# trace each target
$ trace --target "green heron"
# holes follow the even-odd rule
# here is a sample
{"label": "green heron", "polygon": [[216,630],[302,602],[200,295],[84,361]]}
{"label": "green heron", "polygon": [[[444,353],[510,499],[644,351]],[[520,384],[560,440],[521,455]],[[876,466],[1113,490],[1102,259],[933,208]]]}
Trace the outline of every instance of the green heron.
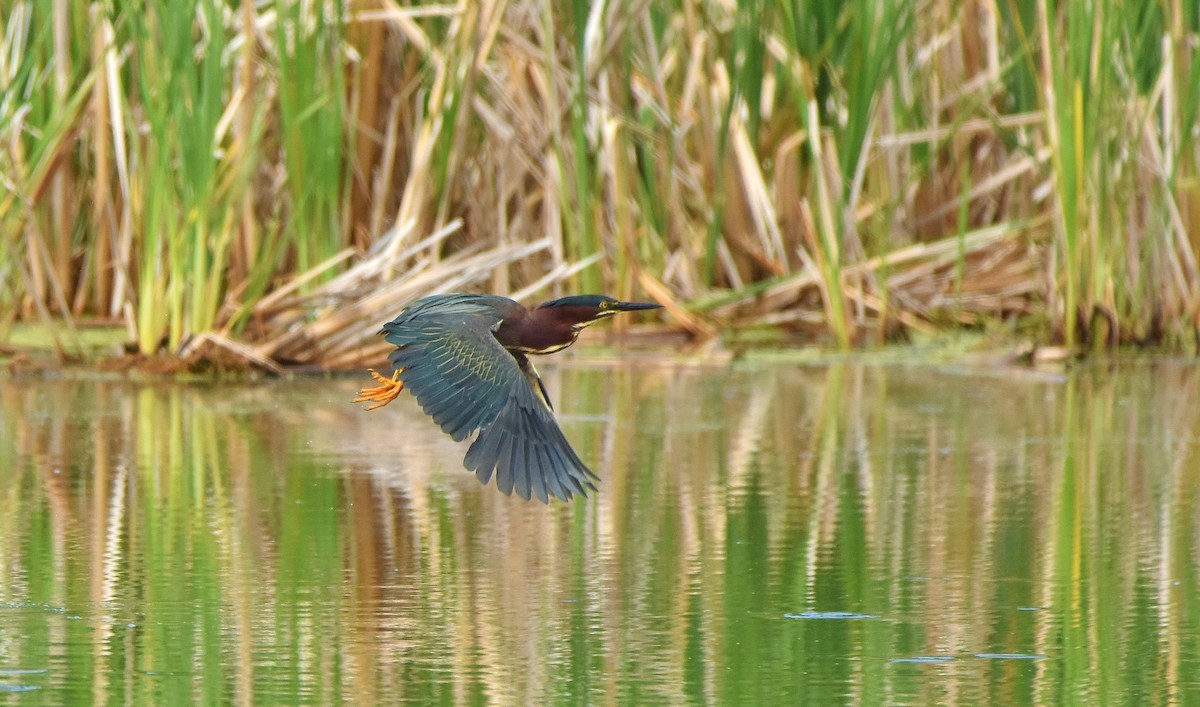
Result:
{"label": "green heron", "polygon": [[370,373],[381,386],[361,390],[354,402],[376,402],[366,409],[373,410],[392,402],[406,386],[426,413],[457,442],[480,430],[464,457],[464,466],[486,485],[495,473],[497,488],[509,496],[514,490],[527,501],[534,494],[545,504],[550,495],[566,501],[595,489],[596,476],[579,458],[556,423],[547,390],[527,354],[552,354],[573,344],[583,327],[620,312],[660,308],[659,304],[621,301],[604,295],[576,295],[549,301],[529,310],[515,301],[501,296],[471,294],[445,294],[426,297],[407,307],[379,333],[398,348],[389,355],[395,373],[389,378],[372,369]]}

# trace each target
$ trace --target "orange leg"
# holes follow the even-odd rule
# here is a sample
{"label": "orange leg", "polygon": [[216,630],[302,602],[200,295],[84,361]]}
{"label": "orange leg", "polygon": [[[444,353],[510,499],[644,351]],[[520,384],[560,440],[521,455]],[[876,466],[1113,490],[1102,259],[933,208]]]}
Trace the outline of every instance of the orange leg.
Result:
{"label": "orange leg", "polygon": [[396,370],[391,378],[387,378],[373,369],[369,369],[371,376],[382,385],[377,387],[361,389],[353,402],[374,402],[378,403],[365,408],[369,411],[383,407],[395,399],[404,389],[404,382],[399,380],[400,370]]}

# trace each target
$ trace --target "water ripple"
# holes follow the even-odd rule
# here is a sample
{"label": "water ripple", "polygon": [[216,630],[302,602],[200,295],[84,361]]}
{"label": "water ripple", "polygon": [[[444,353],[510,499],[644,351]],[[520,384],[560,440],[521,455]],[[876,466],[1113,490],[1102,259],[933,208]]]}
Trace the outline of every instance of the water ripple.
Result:
{"label": "water ripple", "polygon": [[853,612],[835,611],[805,611],[800,613],[784,613],[782,617],[788,619],[811,620],[851,620],[880,619],[880,615],[869,614]]}

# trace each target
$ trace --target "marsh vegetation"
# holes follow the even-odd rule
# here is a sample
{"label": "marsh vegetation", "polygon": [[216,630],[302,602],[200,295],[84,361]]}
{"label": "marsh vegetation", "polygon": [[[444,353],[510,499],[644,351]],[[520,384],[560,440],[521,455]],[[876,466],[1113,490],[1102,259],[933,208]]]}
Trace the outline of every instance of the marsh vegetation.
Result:
{"label": "marsh vegetation", "polygon": [[194,351],[215,342],[259,363],[340,366],[375,357],[378,321],[421,293],[473,288],[531,298],[554,291],[604,291],[625,299],[651,296],[670,306],[669,325],[703,337],[728,328],[776,327],[844,347],[969,327],[1014,332],[1041,342],[1195,346],[1200,302],[1200,126],[1200,12],[1194,3],[853,0],[841,3],[501,1],[412,6],[391,2],[160,0],[73,5],[61,0],[14,0],[0,14],[0,332],[19,320],[53,322],[62,350],[72,349],[77,321],[98,319],[122,326],[142,353]]}

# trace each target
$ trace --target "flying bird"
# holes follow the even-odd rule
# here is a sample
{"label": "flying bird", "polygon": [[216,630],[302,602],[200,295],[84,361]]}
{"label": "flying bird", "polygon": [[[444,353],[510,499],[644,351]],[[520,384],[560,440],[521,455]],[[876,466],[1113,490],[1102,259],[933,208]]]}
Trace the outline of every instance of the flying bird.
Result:
{"label": "flying bird", "polygon": [[370,369],[379,386],[361,390],[354,402],[373,402],[366,410],[375,410],[393,401],[406,387],[424,410],[454,440],[461,441],[478,431],[464,458],[464,464],[485,486],[495,475],[497,488],[508,496],[514,491],[527,501],[534,495],[545,504],[552,497],[567,500],[596,489],[594,482],[599,480],[572,449],[553,416],[553,408],[543,382],[528,356],[555,353],[575,343],[582,328],[618,313],[660,308],[657,303],[625,302],[604,295],[575,295],[549,301],[531,309],[502,296],[457,293],[428,296],[410,305],[379,331],[396,348],[388,357],[394,369],[390,378]]}

